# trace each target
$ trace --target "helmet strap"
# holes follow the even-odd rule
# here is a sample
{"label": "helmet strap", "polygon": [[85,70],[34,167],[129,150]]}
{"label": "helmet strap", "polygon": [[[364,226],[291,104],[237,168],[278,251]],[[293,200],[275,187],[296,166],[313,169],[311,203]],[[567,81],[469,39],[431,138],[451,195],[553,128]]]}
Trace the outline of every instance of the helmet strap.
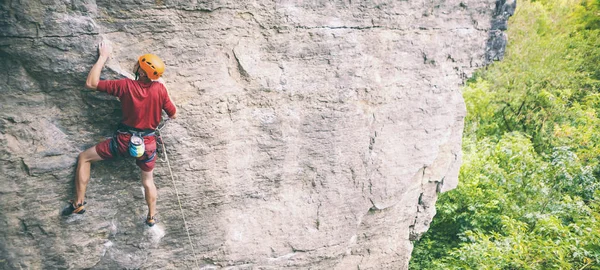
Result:
{"label": "helmet strap", "polygon": [[138,66],[135,73],[135,80],[138,80],[139,78],[139,68],[141,67]]}

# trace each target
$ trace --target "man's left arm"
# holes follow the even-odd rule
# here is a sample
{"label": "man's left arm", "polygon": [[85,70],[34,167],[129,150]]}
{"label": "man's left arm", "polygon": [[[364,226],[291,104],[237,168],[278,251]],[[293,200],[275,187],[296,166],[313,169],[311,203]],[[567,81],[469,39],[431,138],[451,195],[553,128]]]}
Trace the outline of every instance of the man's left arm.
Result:
{"label": "man's left arm", "polygon": [[112,46],[104,41],[99,44],[99,57],[97,61],[92,68],[88,74],[85,87],[89,89],[96,90],[98,86],[100,79],[100,75],[102,70],[112,51]]}
{"label": "man's left arm", "polygon": [[170,98],[169,92],[166,87],[163,81],[159,80],[163,86],[164,90],[164,92],[162,92],[162,101],[163,105],[162,109],[166,112],[170,119],[174,119],[177,117],[176,112],[176,107]]}

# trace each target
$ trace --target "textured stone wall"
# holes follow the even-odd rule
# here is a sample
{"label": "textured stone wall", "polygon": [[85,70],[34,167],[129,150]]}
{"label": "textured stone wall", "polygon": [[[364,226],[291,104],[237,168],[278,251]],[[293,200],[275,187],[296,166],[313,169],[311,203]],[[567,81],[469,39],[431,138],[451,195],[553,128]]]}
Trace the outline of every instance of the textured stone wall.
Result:
{"label": "textured stone wall", "polygon": [[[465,109],[459,87],[474,70],[492,59],[500,59],[506,42],[501,25],[514,10],[514,2],[488,0],[406,1],[346,1],[30,0],[0,0],[0,269],[176,269],[197,268],[210,269],[407,269],[413,241],[426,231],[435,212],[436,193],[456,187],[461,158],[461,138]],[[164,155],[154,171],[159,192],[158,210],[161,223],[149,230],[143,223],[146,211],[138,170],[132,160],[104,161],[94,164],[87,195],[88,211],[84,216],[61,218],[58,212],[72,196],[75,161],[79,152],[110,136],[120,118],[119,100],[83,88],[86,76],[97,57],[96,44],[103,39],[111,41],[116,51],[103,72],[103,79],[122,78],[139,55],[150,52],[160,55],[168,66],[163,79],[178,110],[178,119],[167,124],[163,133],[196,256],[192,252]]]}

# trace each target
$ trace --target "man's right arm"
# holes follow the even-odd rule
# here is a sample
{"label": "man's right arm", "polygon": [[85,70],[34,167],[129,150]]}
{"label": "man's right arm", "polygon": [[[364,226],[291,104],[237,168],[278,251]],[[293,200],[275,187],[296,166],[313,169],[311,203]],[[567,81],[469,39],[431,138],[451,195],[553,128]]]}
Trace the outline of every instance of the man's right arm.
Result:
{"label": "man's right arm", "polygon": [[112,46],[104,41],[99,44],[99,57],[97,61],[92,68],[88,74],[86,81],[85,87],[89,89],[96,90],[100,79],[100,75],[102,70],[112,51]]}

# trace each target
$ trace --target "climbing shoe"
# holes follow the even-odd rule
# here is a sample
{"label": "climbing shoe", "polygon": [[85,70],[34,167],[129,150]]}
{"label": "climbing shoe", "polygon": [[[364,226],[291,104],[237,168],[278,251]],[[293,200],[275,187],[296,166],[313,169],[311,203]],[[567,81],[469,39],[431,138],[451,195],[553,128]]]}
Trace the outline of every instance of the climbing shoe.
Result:
{"label": "climbing shoe", "polygon": [[67,216],[73,214],[73,213],[78,214],[84,214],[86,210],[85,209],[86,202],[81,203],[76,205],[73,200],[69,200],[69,205],[62,210],[62,214],[63,216]]}
{"label": "climbing shoe", "polygon": [[154,226],[157,222],[158,224],[158,219],[154,216],[148,216],[145,222],[147,226],[148,225],[150,227]]}

